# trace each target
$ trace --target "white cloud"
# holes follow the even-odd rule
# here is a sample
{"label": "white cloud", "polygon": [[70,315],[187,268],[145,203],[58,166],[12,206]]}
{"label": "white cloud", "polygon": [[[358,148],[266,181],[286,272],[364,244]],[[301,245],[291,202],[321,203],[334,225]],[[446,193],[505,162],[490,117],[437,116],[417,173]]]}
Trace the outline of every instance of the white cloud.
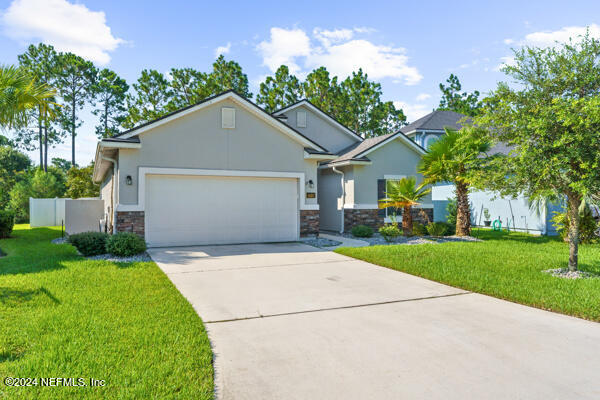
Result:
{"label": "white cloud", "polygon": [[505,39],[503,41],[504,44],[509,45],[513,44],[514,42],[514,40],[509,38]]}
{"label": "white cloud", "polygon": [[428,114],[432,111],[433,107],[426,104],[420,103],[409,103],[401,101],[394,101],[394,106],[397,108],[401,108],[407,118],[407,122],[411,123],[420,118]]}
{"label": "white cloud", "polygon": [[231,42],[228,42],[227,45],[223,46],[218,46],[215,50],[215,58],[217,58],[221,55],[227,54],[230,52],[231,46]]}
{"label": "white cloud", "polygon": [[403,82],[408,85],[415,85],[423,78],[417,68],[408,65],[408,58],[404,48],[387,45],[377,45],[363,38],[355,38],[356,35],[368,33],[368,28],[341,29],[329,30],[315,28],[311,34],[318,44],[314,45],[306,32],[298,28],[288,29],[273,27],[270,31],[270,39],[262,42],[256,48],[263,58],[263,62],[271,71],[275,71],[281,64],[288,65],[292,73],[301,75],[314,68],[324,66],[333,74],[343,79],[360,68],[373,79],[390,78]]}
{"label": "white cloud", "polygon": [[288,65],[290,72],[295,74],[300,72],[301,68],[296,62],[297,58],[309,56],[311,51],[310,39],[306,33],[300,29],[292,29],[290,30],[274,27],[270,31],[270,41],[263,41],[257,45],[257,49],[261,54],[263,58],[263,65],[267,66],[274,73],[281,64]]}
{"label": "white cloud", "polygon": [[74,4],[64,0],[14,0],[0,16],[0,22],[3,27],[4,34],[12,39],[24,42],[39,40],[52,45],[58,50],[72,52],[85,58],[103,65],[109,63],[110,59],[109,52],[114,51],[124,40],[116,37],[112,34],[111,29],[106,23],[105,13],[101,11],[92,11],[82,4]]}
{"label": "white cloud", "polygon": [[427,93],[422,93],[418,95],[417,94],[416,99],[419,103],[420,102],[424,101],[432,97],[431,96],[431,95]]}
{"label": "white cloud", "polygon": [[590,37],[591,36],[595,38],[600,38],[600,26],[596,24],[592,24],[588,27],[584,26],[578,26],[564,27],[555,31],[544,31],[527,34],[521,44],[530,46],[541,47],[550,47],[555,46],[556,42],[565,43],[569,41],[569,39],[577,40],[578,36],[582,36],[586,34],[586,30],[589,28]]}
{"label": "white cloud", "polygon": [[500,71],[501,68],[506,65],[508,66],[512,66],[515,64],[515,60],[514,57],[510,56],[503,56],[505,57],[500,57],[501,63],[494,68],[493,70],[496,71]]}

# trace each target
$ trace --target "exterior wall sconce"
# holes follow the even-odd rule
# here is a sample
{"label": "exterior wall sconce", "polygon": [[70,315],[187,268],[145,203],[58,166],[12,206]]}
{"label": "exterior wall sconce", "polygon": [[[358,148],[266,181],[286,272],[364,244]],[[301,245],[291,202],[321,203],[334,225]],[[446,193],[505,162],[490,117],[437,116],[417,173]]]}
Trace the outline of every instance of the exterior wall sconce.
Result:
{"label": "exterior wall sconce", "polygon": [[126,184],[128,185],[132,185],[132,179],[131,175],[127,175],[126,178]]}
{"label": "exterior wall sconce", "polygon": [[306,184],[307,185],[309,189],[313,189],[314,188],[314,184],[313,180],[309,180]]}

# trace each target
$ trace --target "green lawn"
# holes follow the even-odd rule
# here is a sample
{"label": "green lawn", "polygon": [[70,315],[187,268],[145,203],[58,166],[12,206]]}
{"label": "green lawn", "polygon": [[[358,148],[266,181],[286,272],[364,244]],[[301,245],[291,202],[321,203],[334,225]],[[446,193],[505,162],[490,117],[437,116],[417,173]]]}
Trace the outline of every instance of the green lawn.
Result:
{"label": "green lawn", "polygon": [[[213,394],[213,373],[211,348],[204,326],[192,307],[175,288],[155,263],[115,263],[104,261],[90,261],[78,255],[72,245],[51,245],[50,240],[60,236],[60,231],[52,228],[29,229],[26,225],[16,226],[12,238],[0,240],[0,247],[7,256],[0,258],[0,398],[38,399],[95,398],[101,399],[154,398],[210,399]],[[2,381],[6,376],[27,378],[79,378],[105,380],[105,387],[7,387]]]}
{"label": "green lawn", "polygon": [[[479,235],[483,242],[459,242],[439,244],[378,246],[358,248],[339,248],[336,252],[372,263],[457,287],[532,306],[575,316],[595,321],[600,321],[600,278],[571,280],[554,277],[540,272],[547,269],[567,267],[568,245],[554,238],[539,237],[518,233],[495,232],[488,230],[480,230]],[[595,273],[600,273],[600,245],[582,245],[579,252],[580,269]]]}

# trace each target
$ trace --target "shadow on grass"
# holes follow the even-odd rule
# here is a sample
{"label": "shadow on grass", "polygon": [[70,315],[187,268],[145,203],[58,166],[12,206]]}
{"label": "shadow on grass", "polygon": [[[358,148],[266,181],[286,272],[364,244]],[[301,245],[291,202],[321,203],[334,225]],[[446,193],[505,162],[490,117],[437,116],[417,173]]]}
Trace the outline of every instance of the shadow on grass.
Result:
{"label": "shadow on grass", "polygon": [[20,349],[14,349],[12,350],[8,350],[0,351],[0,363],[14,361],[20,359],[24,354],[24,350]]}
{"label": "shadow on grass", "polygon": [[561,242],[558,237],[542,235],[534,235],[518,232],[495,231],[486,229],[474,229],[472,235],[480,239],[488,241],[495,240],[538,244],[554,242],[559,243]]}
{"label": "shadow on grass", "polygon": [[49,299],[56,305],[60,304],[60,301],[45,288],[41,287],[38,289],[29,289],[7,288],[0,287],[0,303],[7,306],[17,306],[22,304],[26,302],[32,301],[40,296],[45,296]]}

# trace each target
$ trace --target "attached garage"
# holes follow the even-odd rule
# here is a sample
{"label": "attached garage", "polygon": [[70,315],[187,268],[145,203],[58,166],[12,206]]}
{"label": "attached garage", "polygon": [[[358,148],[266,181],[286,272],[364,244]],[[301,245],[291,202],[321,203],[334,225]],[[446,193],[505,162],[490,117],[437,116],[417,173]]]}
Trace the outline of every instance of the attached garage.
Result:
{"label": "attached garage", "polygon": [[164,246],[294,241],[299,237],[299,214],[298,179],[292,178],[234,176],[149,175],[145,178],[145,234],[147,243],[152,247]]}

